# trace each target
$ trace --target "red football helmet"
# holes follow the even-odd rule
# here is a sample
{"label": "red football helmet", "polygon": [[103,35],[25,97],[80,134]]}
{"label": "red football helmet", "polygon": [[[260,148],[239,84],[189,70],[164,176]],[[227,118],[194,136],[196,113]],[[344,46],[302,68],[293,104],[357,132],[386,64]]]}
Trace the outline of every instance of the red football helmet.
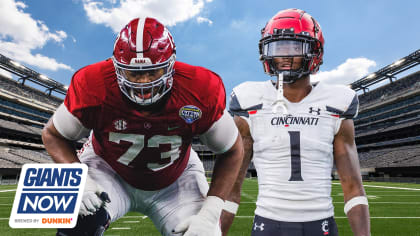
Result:
{"label": "red football helmet", "polygon": [[[324,39],[321,28],[315,19],[303,10],[295,9],[287,9],[279,12],[273,17],[268,22],[261,32],[262,36],[259,45],[260,60],[262,61],[265,73],[274,76],[283,73],[284,77],[284,82],[291,83],[305,75],[316,73],[322,63]],[[291,65],[286,69],[278,65],[275,61],[279,60],[275,58],[286,58],[291,61]],[[298,59],[302,61],[300,68],[295,68],[292,61]]]}
{"label": "red football helmet", "polygon": [[[154,18],[147,17],[145,18],[138,18],[131,20],[121,31],[115,41],[112,59],[115,67],[119,86],[122,92],[132,101],[140,105],[150,105],[156,102],[169,92],[172,87],[173,81],[172,76],[174,72],[175,54],[175,45],[172,36],[167,28]],[[155,74],[158,69],[160,75],[163,68],[163,75],[159,78],[151,82],[143,83],[132,82],[128,80],[127,73],[142,74],[142,73]]]}

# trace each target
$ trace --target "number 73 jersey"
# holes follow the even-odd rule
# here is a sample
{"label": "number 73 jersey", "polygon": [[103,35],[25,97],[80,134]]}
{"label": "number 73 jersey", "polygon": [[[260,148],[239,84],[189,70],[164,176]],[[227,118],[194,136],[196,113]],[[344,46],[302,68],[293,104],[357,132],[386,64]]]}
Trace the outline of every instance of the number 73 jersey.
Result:
{"label": "number 73 jersey", "polygon": [[358,101],[356,93],[345,86],[329,85],[319,82],[304,99],[297,103],[293,103],[285,99],[287,113],[280,109],[274,110],[273,104],[277,101],[277,91],[270,80],[263,82],[245,82],[234,88],[231,97],[229,109],[231,113],[245,119],[248,123],[253,140],[253,161],[257,172],[259,191],[255,214],[264,217],[280,221],[295,222],[313,221],[333,216],[334,212],[331,196],[331,175],[333,164],[333,141],[343,119],[352,119],[357,115],[358,107]]}
{"label": "number 73 jersey", "polygon": [[143,111],[147,109],[131,102],[119,89],[112,60],[107,60],[83,68],[76,72],[69,87],[64,104],[69,117],[73,117],[87,130],[93,130],[92,145],[97,157],[104,159],[127,183],[136,188],[148,191],[153,191],[169,186],[180,176],[187,167],[193,137],[203,135],[224,114],[226,95],[224,86],[220,77],[211,71],[204,68],[190,65],[180,62],[175,62],[172,89],[165,102],[161,104],[160,109],[146,116]]}

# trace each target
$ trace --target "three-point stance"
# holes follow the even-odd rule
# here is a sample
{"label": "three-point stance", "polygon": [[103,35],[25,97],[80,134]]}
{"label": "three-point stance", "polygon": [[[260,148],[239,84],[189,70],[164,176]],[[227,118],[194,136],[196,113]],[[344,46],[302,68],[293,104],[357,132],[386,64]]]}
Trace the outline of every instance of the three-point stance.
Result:
{"label": "three-point stance", "polygon": [[[115,42],[112,58],[84,67],[75,73],[64,102],[57,110],[44,129],[42,137],[47,150],[56,163],[84,162],[90,167],[77,225],[74,229],[59,229],[57,235],[102,235],[109,224],[123,216],[129,211],[137,211],[149,216],[162,235],[220,235],[219,219],[224,204],[224,200],[231,190],[240,168],[243,154],[242,142],[232,118],[225,110],[225,89],[220,77],[207,69],[175,61],[175,46],[172,36],[166,27],[153,18],[138,18],[129,22],[120,32]],[[192,137],[197,135],[213,151],[219,155],[214,167],[212,183],[208,186],[203,167],[196,153],[191,148]],[[78,156],[70,141],[86,136],[91,132],[89,140]]]}
{"label": "three-point stance", "polygon": [[[324,38],[320,27],[316,20],[304,11],[296,9],[287,9],[279,12],[270,20],[262,31],[262,37],[259,43],[259,50],[264,69],[267,74],[278,77],[276,81],[254,82],[245,82],[234,88],[231,95],[230,110],[242,136],[245,152],[244,160],[239,176],[229,200],[234,205],[240,203],[240,188],[252,157],[257,171],[259,191],[252,232],[253,236],[290,235],[296,236],[329,235],[337,235],[337,227],[333,217],[334,212],[331,194],[331,172],[335,161],[344,194],[345,212],[355,235],[370,235],[370,229],[368,204],[361,178],[354,134],[353,118],[357,115],[358,107],[357,93],[344,86],[329,85],[321,81],[315,85],[310,84],[310,74],[316,73],[322,63]],[[222,213],[223,227],[227,228],[232,220],[234,211]]]}

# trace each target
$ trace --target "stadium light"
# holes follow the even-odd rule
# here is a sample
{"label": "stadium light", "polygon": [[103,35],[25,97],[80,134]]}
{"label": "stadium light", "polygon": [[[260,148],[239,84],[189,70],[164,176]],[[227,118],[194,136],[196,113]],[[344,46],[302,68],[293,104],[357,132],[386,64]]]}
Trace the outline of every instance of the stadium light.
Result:
{"label": "stadium light", "polygon": [[397,66],[404,62],[405,60],[406,59],[403,59],[399,60],[395,62],[390,66],[394,67],[392,66]]}
{"label": "stadium light", "polygon": [[46,76],[42,74],[41,75],[40,73],[39,78],[44,80],[48,80],[50,79]]}
{"label": "stadium light", "polygon": [[366,77],[366,79],[370,79],[376,76],[376,75],[377,74],[374,73],[370,74],[370,75]]}
{"label": "stadium light", "polygon": [[15,61],[11,60],[9,61],[15,66],[19,68],[20,68],[24,69],[25,67],[19,63]]}
{"label": "stadium light", "polygon": [[66,90],[68,90],[69,86],[67,85],[65,85],[64,88]]}

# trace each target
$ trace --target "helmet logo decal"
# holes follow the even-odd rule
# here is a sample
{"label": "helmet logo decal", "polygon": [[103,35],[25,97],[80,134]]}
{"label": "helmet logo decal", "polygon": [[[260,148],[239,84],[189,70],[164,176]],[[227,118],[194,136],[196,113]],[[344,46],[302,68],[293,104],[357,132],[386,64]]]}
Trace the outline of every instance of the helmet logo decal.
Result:
{"label": "helmet logo decal", "polygon": [[201,118],[202,114],[202,112],[198,107],[191,105],[185,105],[187,106],[183,106],[179,111],[179,116],[183,119],[184,119],[187,124],[191,124],[195,121]]}

